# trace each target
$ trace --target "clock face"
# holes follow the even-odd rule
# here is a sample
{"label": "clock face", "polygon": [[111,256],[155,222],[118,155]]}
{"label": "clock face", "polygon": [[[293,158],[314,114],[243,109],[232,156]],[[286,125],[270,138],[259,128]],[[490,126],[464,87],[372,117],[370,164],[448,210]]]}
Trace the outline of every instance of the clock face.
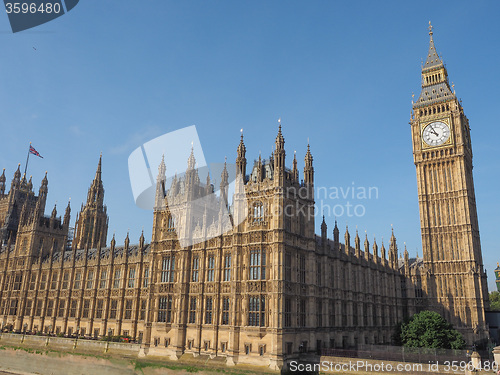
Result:
{"label": "clock face", "polygon": [[450,135],[450,129],[447,124],[437,121],[428,124],[424,129],[422,135],[423,140],[427,145],[432,146],[439,146],[445,143],[449,139]]}

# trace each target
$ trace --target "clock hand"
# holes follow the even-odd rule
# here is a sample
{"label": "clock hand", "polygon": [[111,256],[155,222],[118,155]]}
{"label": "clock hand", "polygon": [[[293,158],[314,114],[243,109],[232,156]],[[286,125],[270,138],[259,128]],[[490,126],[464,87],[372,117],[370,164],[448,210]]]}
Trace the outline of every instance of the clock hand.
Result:
{"label": "clock hand", "polygon": [[432,131],[434,135],[439,136],[439,135],[435,130],[432,125],[429,125],[429,126]]}

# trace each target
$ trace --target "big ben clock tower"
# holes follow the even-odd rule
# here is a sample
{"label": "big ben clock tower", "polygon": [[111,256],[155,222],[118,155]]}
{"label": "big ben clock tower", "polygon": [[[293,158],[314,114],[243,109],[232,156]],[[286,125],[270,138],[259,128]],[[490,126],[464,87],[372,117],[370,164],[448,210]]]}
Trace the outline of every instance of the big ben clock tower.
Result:
{"label": "big ben clock tower", "polygon": [[414,160],[416,167],[423,252],[424,258],[423,279],[427,308],[439,312],[463,334],[468,344],[479,343],[488,337],[484,310],[488,302],[488,294],[486,276],[483,267],[472,171],[473,167],[469,123],[462,106],[449,82],[447,70],[434,45],[432,27],[429,21],[430,46],[428,54],[422,69],[422,89],[418,99],[414,104],[410,123],[412,135]]}

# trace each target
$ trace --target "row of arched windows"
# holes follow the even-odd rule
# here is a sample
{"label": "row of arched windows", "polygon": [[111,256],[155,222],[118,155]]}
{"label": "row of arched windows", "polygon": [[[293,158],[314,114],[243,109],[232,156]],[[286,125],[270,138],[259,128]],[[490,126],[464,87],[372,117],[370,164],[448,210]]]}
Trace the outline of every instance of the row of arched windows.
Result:
{"label": "row of arched windows", "polygon": [[441,80],[441,73],[437,73],[437,74],[430,75],[426,77],[426,83],[429,84],[430,84],[442,81]]}
{"label": "row of arched windows", "polygon": [[449,106],[448,104],[444,104],[442,105],[438,105],[428,109],[420,110],[420,116],[424,116],[439,113],[449,111]]}

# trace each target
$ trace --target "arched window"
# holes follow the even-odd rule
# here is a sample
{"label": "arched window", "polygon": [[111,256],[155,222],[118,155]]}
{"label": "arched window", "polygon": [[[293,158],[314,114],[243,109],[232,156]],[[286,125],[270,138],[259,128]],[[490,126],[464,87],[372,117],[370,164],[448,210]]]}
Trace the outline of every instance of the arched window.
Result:
{"label": "arched window", "polygon": [[253,206],[253,221],[256,222],[260,222],[264,220],[264,211],[262,202],[255,202]]}
{"label": "arched window", "polygon": [[173,217],[171,216],[173,215],[169,215],[167,221],[167,231],[171,232],[175,230],[175,222]]}

